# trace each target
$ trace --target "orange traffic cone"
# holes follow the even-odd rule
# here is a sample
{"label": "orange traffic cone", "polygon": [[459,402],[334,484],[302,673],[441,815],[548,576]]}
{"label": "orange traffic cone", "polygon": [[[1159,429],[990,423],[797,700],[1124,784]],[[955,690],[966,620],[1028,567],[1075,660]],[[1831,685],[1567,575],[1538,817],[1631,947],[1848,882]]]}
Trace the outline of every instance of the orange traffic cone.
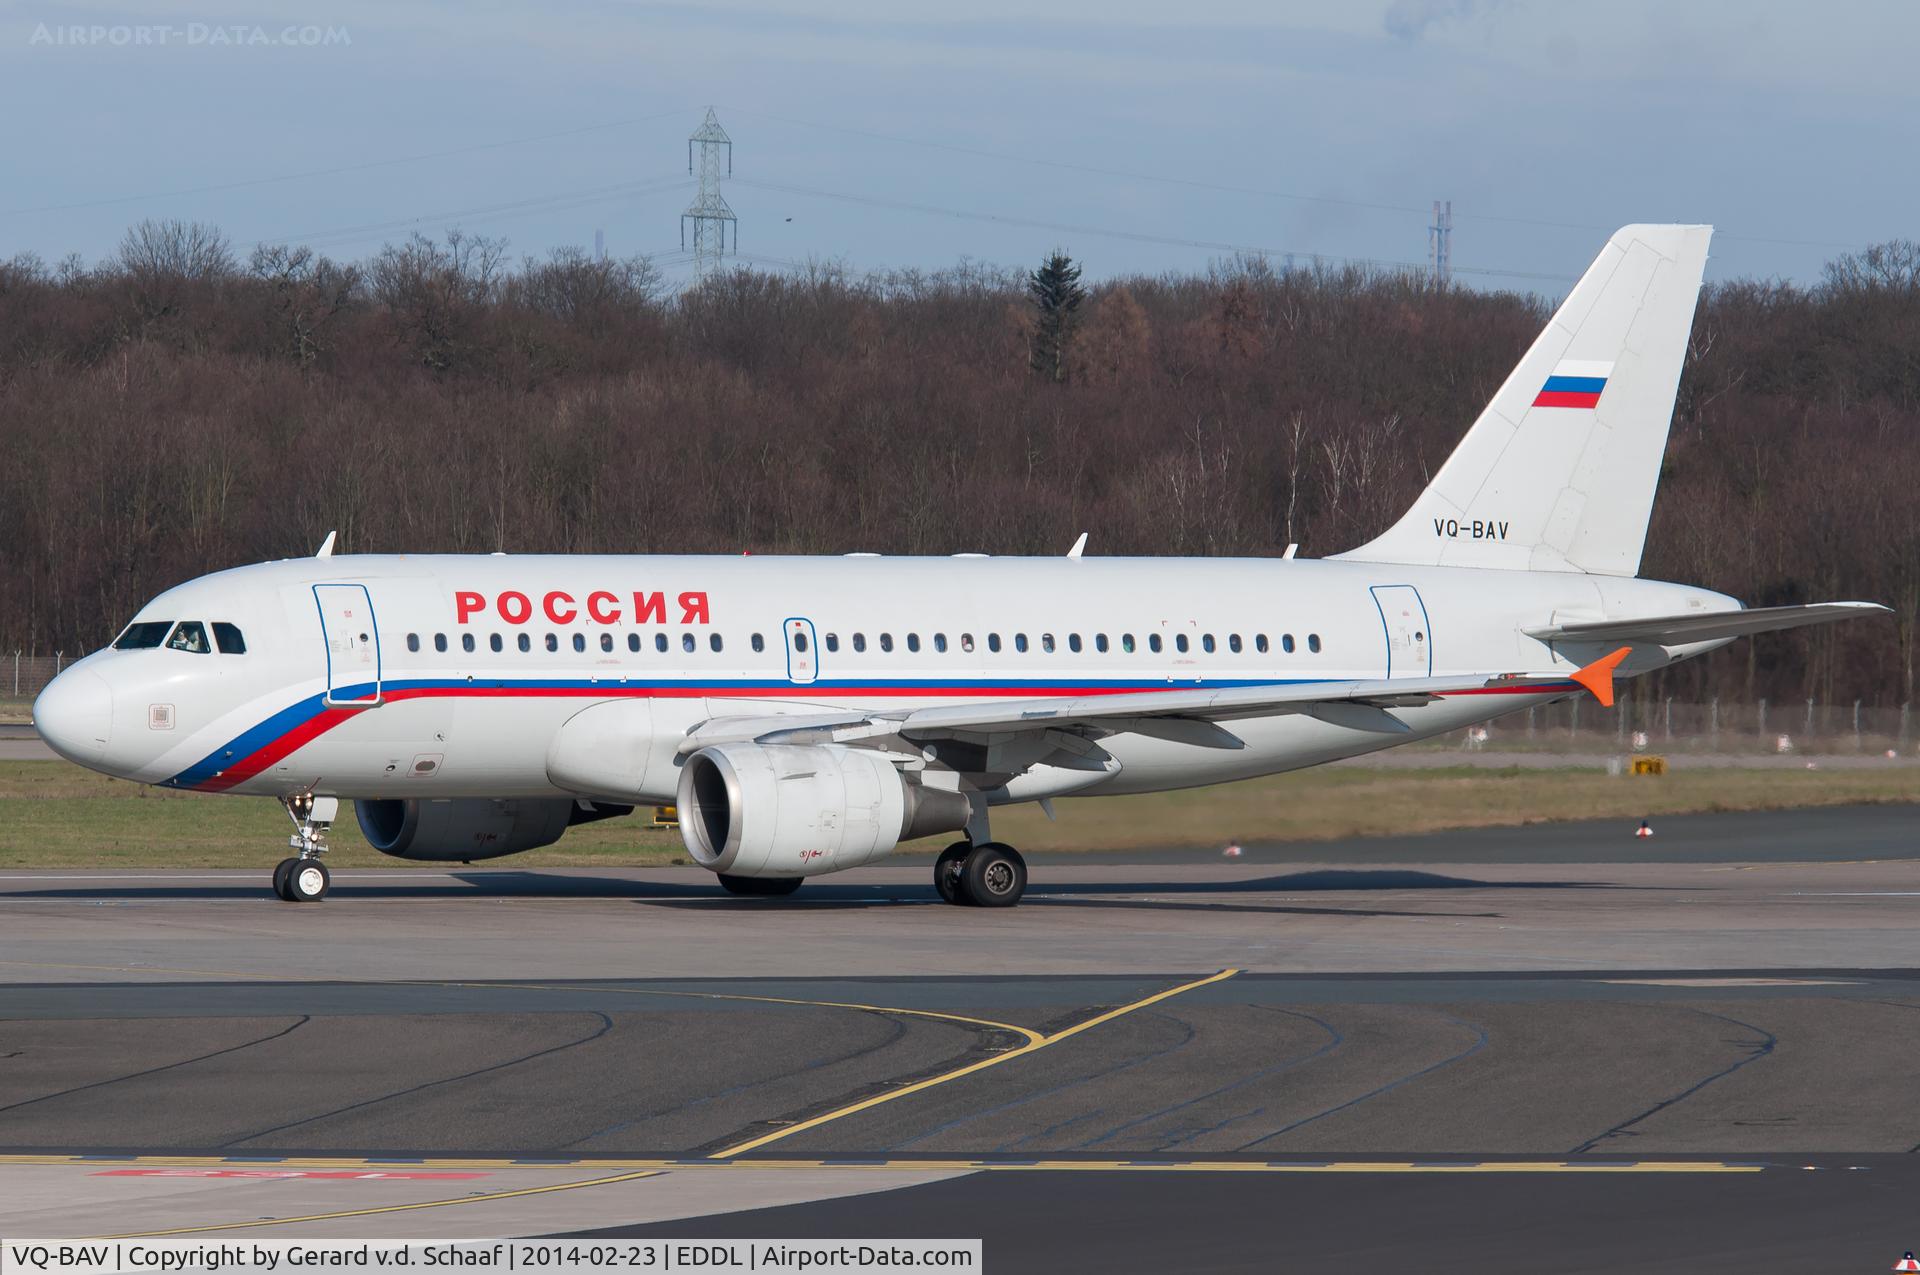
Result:
{"label": "orange traffic cone", "polygon": [[1896,1272],[1920,1272],[1920,1261],[1917,1261],[1913,1252],[1907,1251],[1904,1256],[1892,1269]]}
{"label": "orange traffic cone", "polygon": [[1653,832],[1648,821],[1643,820],[1634,834],[1636,838],[1649,838],[1653,836]]}

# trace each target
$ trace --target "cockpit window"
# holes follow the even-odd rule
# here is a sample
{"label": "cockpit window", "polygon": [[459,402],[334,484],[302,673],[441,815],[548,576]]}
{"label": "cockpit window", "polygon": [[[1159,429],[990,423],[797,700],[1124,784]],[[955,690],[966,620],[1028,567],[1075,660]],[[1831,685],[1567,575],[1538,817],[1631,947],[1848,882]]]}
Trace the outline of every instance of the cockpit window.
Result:
{"label": "cockpit window", "polygon": [[199,622],[183,621],[178,624],[166,644],[169,649],[185,651],[193,653],[210,653],[210,647],[204,625]]}
{"label": "cockpit window", "polygon": [[246,645],[240,630],[231,622],[212,622],[211,627],[221,653],[238,655],[246,653]]}
{"label": "cockpit window", "polygon": [[113,648],[119,650],[151,649],[159,647],[174,623],[170,621],[151,621],[132,623],[113,644]]}

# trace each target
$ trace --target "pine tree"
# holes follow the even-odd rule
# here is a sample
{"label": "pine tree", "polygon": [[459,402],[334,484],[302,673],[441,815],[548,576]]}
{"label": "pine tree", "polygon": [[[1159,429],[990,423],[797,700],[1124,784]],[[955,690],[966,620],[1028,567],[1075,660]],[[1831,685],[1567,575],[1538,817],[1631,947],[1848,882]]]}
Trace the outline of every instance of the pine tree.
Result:
{"label": "pine tree", "polygon": [[1029,278],[1028,290],[1036,309],[1030,352],[1030,369],[1056,382],[1066,380],[1068,352],[1077,323],[1077,311],[1086,294],[1079,284],[1081,269],[1062,251],[1056,249]]}

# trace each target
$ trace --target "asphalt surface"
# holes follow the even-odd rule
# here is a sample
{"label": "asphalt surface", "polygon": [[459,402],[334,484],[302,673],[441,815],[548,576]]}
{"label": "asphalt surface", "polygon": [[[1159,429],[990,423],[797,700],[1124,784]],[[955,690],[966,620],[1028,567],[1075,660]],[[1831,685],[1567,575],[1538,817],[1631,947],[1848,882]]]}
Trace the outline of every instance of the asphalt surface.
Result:
{"label": "asphalt surface", "polygon": [[1035,858],[1031,901],[1007,913],[937,905],[917,862],[811,883],[790,901],[728,899],[692,868],[617,872],[343,872],[325,905],[287,906],[268,897],[259,873],[15,872],[0,875],[0,1232],[92,1235],[156,1229],[314,1235],[530,1234],[671,1226],[684,1235],[986,1236],[990,1269],[1193,1269],[1849,1269],[1910,1247],[1920,1132],[1920,846],[1912,807],[1664,820],[1650,843],[1616,822],[1328,845],[1251,847],[1240,860]]}
{"label": "asphalt surface", "polygon": [[[1912,1244],[1915,1191],[1920,1191],[1920,1163],[1877,1156],[1781,1165],[1754,1174],[1575,1176],[1548,1174],[1309,1174],[1277,1178],[1229,1173],[1097,1175],[981,1173],[893,1191],[883,1197],[811,1202],[733,1214],[725,1219],[724,1235],[737,1238],[875,1238],[982,1237],[984,1268],[1000,1275],[1026,1272],[1163,1270],[1343,1275],[1356,1271],[1417,1271],[1427,1275],[1481,1275],[1487,1271],[1634,1272],[1650,1275],[1748,1275],[1755,1271],[1886,1271]],[[599,1237],[702,1237],[716,1234],[716,1220],[697,1218],[581,1232]]]}

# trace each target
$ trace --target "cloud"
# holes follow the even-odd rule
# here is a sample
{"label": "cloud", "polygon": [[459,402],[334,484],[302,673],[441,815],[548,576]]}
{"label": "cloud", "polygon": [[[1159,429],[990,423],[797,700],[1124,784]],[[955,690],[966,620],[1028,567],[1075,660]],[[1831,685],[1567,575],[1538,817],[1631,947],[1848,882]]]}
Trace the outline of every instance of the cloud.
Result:
{"label": "cloud", "polygon": [[1383,27],[1389,35],[1411,42],[1419,40],[1432,25],[1469,19],[1480,6],[1479,0],[1394,0],[1383,16]]}

